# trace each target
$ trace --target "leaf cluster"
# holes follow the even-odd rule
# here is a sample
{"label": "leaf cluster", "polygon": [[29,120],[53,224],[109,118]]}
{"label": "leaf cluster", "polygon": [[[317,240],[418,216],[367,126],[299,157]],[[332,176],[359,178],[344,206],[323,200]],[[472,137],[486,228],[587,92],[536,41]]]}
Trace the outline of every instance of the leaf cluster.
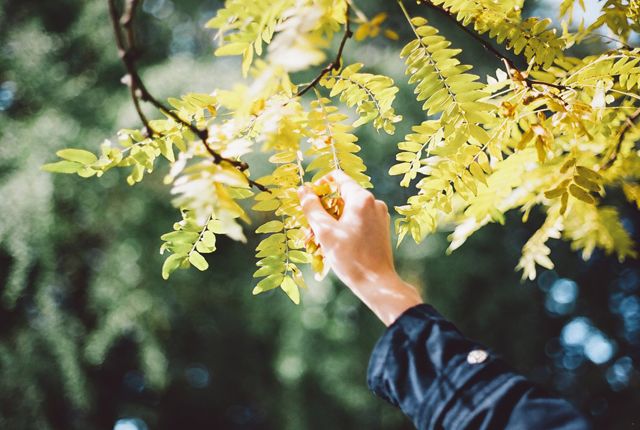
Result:
{"label": "leaf cluster", "polygon": [[[397,207],[396,228],[400,241],[408,234],[418,242],[440,228],[452,228],[450,251],[462,245],[469,236],[490,222],[503,223],[507,211],[519,210],[525,223],[534,208],[545,214],[545,221],[524,245],[519,265],[525,278],[534,279],[537,266],[553,267],[548,240],[565,239],[587,259],[597,246],[623,259],[637,255],[615,207],[602,204],[608,190],[621,187],[628,199],[638,205],[640,166],[638,149],[640,104],[637,92],[640,79],[640,49],[625,44],[631,31],[637,31],[638,1],[604,1],[596,23],[572,31],[565,21],[560,35],[548,18],[522,18],[522,1],[456,0],[429,0],[425,5],[439,9],[502,61],[494,74],[483,79],[459,60],[460,51],[423,17],[410,16],[402,1],[398,2],[411,35],[398,54],[404,59],[407,83],[414,86],[415,99],[422,103],[423,117],[398,144],[398,154],[388,174],[401,177],[400,185],[413,190],[406,203]],[[151,133],[122,129],[117,145],[105,141],[98,156],[82,149],[59,150],[60,161],[45,165],[47,171],[99,177],[113,167],[131,167],[128,183],[134,185],[155,169],[157,159],[164,158],[171,168],[164,178],[183,217],[163,239],[162,251],[170,252],[163,269],[164,278],[179,267],[208,268],[204,255],[215,250],[216,235],[223,234],[240,241],[246,240],[242,223],[251,223],[243,200],[252,198],[251,210],[261,219],[255,234],[266,235],[258,245],[255,294],[279,288],[298,304],[306,263],[320,278],[327,272],[295,191],[308,180],[314,181],[339,168],[364,187],[372,187],[355,131],[368,124],[391,135],[402,118],[393,108],[399,90],[392,78],[369,70],[364,64],[345,62],[353,12],[357,18],[356,41],[379,35],[387,15],[382,10],[369,21],[354,3],[341,0],[266,1],[228,0],[206,26],[218,30],[216,56],[242,55],[241,71],[249,80],[208,94],[191,94],[168,100],[173,110],[148,123]],[[605,25],[620,38],[620,48],[578,57],[569,55],[566,49],[584,41]],[[342,31],[336,59],[325,66],[311,82],[296,84],[291,74],[321,64],[336,34]],[[254,150],[265,155],[268,172],[254,181],[244,159]],[[527,64],[523,71],[491,44],[510,50]],[[333,211],[340,197],[326,192],[323,199]],[[559,15],[570,15],[573,2],[561,2]],[[345,111],[355,108],[355,121]],[[394,41],[397,32],[386,34]]]}

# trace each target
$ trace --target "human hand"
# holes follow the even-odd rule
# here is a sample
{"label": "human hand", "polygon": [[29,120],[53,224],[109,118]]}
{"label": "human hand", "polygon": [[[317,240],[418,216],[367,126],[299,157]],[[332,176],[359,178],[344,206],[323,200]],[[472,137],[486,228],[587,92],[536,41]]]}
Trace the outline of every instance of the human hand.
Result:
{"label": "human hand", "polygon": [[390,218],[386,204],[380,200],[376,200],[372,193],[363,188],[341,170],[335,170],[318,181],[319,183],[332,181],[337,184],[344,203],[344,207],[341,217],[337,220],[325,210],[319,198],[309,186],[301,187],[298,192],[303,210],[322,250],[326,261],[336,275],[388,326],[407,309],[423,302],[419,294],[414,287],[402,281],[395,270],[391,245],[389,224]]}

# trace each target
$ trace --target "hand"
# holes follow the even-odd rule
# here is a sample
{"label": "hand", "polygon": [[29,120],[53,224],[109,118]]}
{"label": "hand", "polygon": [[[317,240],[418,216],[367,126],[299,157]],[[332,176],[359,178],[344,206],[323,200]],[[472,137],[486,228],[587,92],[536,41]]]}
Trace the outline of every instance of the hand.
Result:
{"label": "hand", "polygon": [[344,203],[344,210],[338,221],[325,211],[317,195],[307,186],[301,187],[298,192],[303,210],[324,254],[326,261],[336,274],[385,324],[389,325],[407,309],[421,303],[422,299],[416,289],[400,279],[394,267],[390,236],[390,218],[386,204],[375,197],[340,170],[335,170],[317,182],[333,181],[337,184]]}

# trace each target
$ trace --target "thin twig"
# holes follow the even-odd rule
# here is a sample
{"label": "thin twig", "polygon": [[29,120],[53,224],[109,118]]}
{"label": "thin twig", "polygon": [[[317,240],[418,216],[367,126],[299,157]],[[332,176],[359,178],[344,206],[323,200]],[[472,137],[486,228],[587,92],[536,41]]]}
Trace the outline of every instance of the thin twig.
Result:
{"label": "thin twig", "polygon": [[608,169],[615,161],[619,153],[626,134],[628,133],[635,124],[635,122],[640,116],[640,107],[636,111],[625,119],[624,124],[620,129],[617,143],[613,151],[605,163],[602,168],[604,170]]}
{"label": "thin twig", "polygon": [[598,37],[602,39],[606,39],[612,42],[613,42],[621,44],[621,47],[628,50],[634,50],[633,46],[630,45],[620,40],[613,37],[598,33],[591,33],[583,39],[581,40],[585,40],[589,37],[594,38]]}
{"label": "thin twig", "polygon": [[[141,100],[149,103],[175,121],[192,131],[202,142],[206,150],[213,158],[215,164],[227,163],[241,171],[247,170],[249,166],[245,162],[224,157],[213,149],[208,142],[208,132],[206,128],[200,129],[193,124],[182,119],[177,114],[154,97],[145,86],[139,74],[136,63],[139,54],[136,43],[134,25],[136,10],[141,0],[125,0],[124,13],[119,17],[115,4],[115,0],[108,0],[109,12],[112,24],[119,56],[124,64],[127,74],[124,79],[124,83],[128,85],[136,112],[143,124],[145,136],[163,136],[151,127],[149,121],[142,111],[140,104]],[[264,191],[269,191],[266,187],[248,178],[249,185]]]}
{"label": "thin twig", "polygon": [[326,74],[334,70],[339,70],[341,59],[344,47],[347,41],[353,34],[350,27],[350,16],[349,18],[350,6],[347,2],[346,13],[345,31],[341,40],[335,59],[324,68],[321,71],[312,81],[296,94],[299,97],[303,95],[316,85]]}

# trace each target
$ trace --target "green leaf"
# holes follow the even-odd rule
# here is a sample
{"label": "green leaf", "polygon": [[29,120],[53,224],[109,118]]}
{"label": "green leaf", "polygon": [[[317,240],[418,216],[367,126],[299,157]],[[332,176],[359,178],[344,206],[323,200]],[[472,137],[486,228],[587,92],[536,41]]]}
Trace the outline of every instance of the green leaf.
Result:
{"label": "green leaf", "polygon": [[164,261],[162,268],[162,275],[163,279],[167,280],[172,272],[176,270],[180,266],[181,262],[185,259],[186,255],[184,254],[172,254]]}
{"label": "green leaf", "polygon": [[256,278],[260,277],[264,277],[275,273],[280,273],[285,269],[285,265],[284,262],[279,261],[279,264],[270,265],[266,265],[262,267],[259,268],[252,276]]}
{"label": "green leaf", "polygon": [[199,237],[199,233],[195,232],[183,231],[174,231],[162,235],[160,239],[167,242],[184,243],[192,243],[196,241]]}
{"label": "green leaf", "polygon": [[282,274],[273,274],[262,280],[256,285],[252,292],[252,294],[256,295],[261,293],[278,287],[281,283],[284,277]]}
{"label": "green leaf", "polygon": [[216,242],[216,238],[213,232],[207,230],[202,234],[201,241],[205,246],[215,248]]}
{"label": "green leaf", "polygon": [[202,271],[206,270],[209,266],[206,260],[201,254],[196,251],[192,251],[189,255],[189,262],[195,267],[199,270]]}
{"label": "green leaf", "polygon": [[281,233],[275,233],[261,241],[256,248],[256,250],[261,250],[269,248],[277,245],[284,244],[286,238],[285,234]]}
{"label": "green leaf", "polygon": [[60,161],[43,165],[41,168],[44,171],[55,173],[73,174],[78,172],[79,170],[83,168],[83,165],[76,162],[63,160],[64,161]]}
{"label": "green leaf", "polygon": [[215,234],[224,234],[225,232],[224,225],[222,221],[214,219],[213,219],[208,222],[207,226],[208,230],[209,230]]}
{"label": "green leaf", "polygon": [[97,157],[92,153],[85,150],[68,148],[56,152],[56,155],[66,160],[77,162],[83,164],[91,164],[97,161]]}

